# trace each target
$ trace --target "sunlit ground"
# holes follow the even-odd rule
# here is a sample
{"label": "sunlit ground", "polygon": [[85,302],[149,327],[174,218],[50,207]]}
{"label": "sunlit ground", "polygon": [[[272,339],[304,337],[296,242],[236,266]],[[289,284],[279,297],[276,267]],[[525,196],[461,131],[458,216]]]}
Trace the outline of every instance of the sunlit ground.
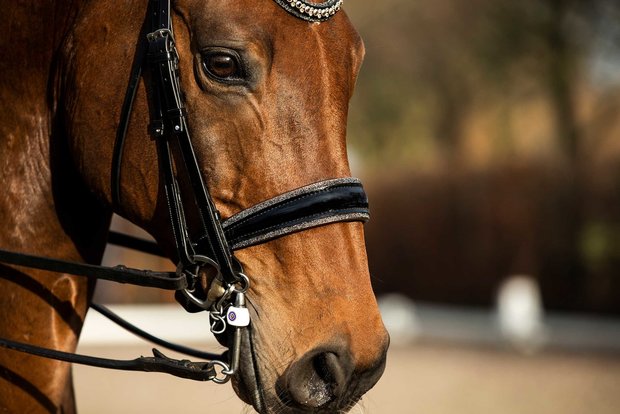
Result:
{"label": "sunlit ground", "polygon": [[[616,414],[620,405],[620,354],[618,346],[619,321],[555,317],[545,319],[546,343],[519,351],[502,339],[492,313],[423,306],[406,307],[388,310],[387,321],[394,331],[394,344],[390,349],[386,371],[381,381],[352,413],[493,414],[580,414],[585,413]],[[109,413],[237,413],[254,412],[236,398],[229,384],[222,386],[179,379],[162,374],[116,372],[86,367],[75,367],[75,382],[79,411],[86,414]],[[137,345],[122,334],[112,333],[117,329],[92,319],[86,325],[84,341],[79,352],[130,359],[149,352],[149,345]],[[168,323],[162,315],[156,317],[149,311],[151,324],[165,330]],[[197,346],[213,349],[215,345],[209,340],[201,341]],[[184,332],[195,330],[202,322],[193,320]],[[398,321],[409,320],[410,325],[389,322],[396,314]],[[411,335],[405,335],[403,328],[415,331]],[[124,313],[135,320],[138,313]],[[414,312],[413,317],[402,317],[408,312]],[[99,335],[92,335],[96,324]],[[185,314],[179,310],[175,320]]]}

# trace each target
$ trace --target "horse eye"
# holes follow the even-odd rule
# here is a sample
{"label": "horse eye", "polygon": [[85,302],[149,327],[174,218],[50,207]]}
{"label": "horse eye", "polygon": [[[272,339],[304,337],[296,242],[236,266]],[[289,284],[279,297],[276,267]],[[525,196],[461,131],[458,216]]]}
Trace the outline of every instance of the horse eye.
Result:
{"label": "horse eye", "polygon": [[203,54],[203,68],[207,74],[216,80],[221,81],[241,80],[244,76],[242,69],[237,56],[223,52],[215,52],[211,53]]}

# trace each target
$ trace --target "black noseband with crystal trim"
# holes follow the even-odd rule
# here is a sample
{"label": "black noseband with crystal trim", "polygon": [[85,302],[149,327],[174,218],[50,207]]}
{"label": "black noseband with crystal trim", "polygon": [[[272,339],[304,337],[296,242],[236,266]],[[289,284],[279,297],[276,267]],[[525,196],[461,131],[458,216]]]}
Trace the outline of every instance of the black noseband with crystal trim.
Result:
{"label": "black noseband with crystal trim", "polygon": [[351,221],[365,221],[369,220],[368,202],[360,181],[354,178],[342,178],[318,182],[283,194],[244,210],[224,221],[223,225],[225,233],[231,248],[235,250],[266,242],[299,231],[336,222]]}

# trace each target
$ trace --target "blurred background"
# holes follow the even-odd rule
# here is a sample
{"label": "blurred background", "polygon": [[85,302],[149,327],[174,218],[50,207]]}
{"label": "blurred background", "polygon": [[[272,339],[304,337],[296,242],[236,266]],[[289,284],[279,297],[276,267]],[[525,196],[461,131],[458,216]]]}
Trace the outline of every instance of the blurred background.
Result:
{"label": "blurred background", "polygon": [[[388,0],[351,2],[348,9],[366,41],[367,57],[351,110],[350,143],[370,190],[374,217],[368,227],[369,253],[378,292],[398,290],[418,299],[473,305],[491,305],[500,282],[511,274],[531,275],[540,287],[544,304],[551,309],[619,314],[620,304],[620,137],[620,5],[617,1],[535,0],[441,0],[432,2]],[[400,274],[401,286],[393,286]]]}
{"label": "blurred background", "polygon": [[[371,413],[620,413],[620,3],[616,0],[438,0],[429,3],[417,0],[347,0],[344,7],[366,43],[366,57],[349,113],[349,145],[354,175],[362,177],[371,201],[372,219],[366,227],[371,276],[392,341],[386,375],[356,411]],[[114,393],[131,388],[133,374],[105,373],[76,367],[76,385],[83,413],[130,411],[135,396],[127,397],[117,409],[93,398],[104,383]],[[172,299],[166,292],[99,283],[97,298],[149,324],[150,318],[123,304],[144,304],[141,310]],[[199,384],[190,394],[197,400],[187,412],[247,412],[230,391]],[[136,350],[130,339],[115,339],[89,315],[82,348],[115,354]],[[162,268],[171,265],[110,247],[106,255],[107,263]],[[162,381],[151,387],[188,389],[185,381],[150,376],[143,381]],[[118,218],[113,225],[125,231],[137,232]],[[174,409],[159,401],[153,412],[169,412]],[[210,340],[206,337],[187,337],[188,341],[203,345]]]}

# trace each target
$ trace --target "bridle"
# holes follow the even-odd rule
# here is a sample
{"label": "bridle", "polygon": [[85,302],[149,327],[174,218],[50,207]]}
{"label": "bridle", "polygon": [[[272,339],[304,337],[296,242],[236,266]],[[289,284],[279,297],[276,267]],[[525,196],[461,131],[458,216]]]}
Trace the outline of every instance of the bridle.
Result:
{"label": "bridle", "polygon": [[[135,96],[143,70],[148,71],[150,81],[149,96],[151,111],[150,133],[157,147],[159,166],[178,263],[176,272],[159,272],[127,268],[123,266],[109,267],[70,262],[0,249],[0,262],[56,272],[176,291],[176,299],[190,312],[209,310],[212,333],[221,335],[230,327],[235,330],[226,362],[223,355],[215,355],[173,344],[152,336],[123,320],[101,305],[91,304],[93,308],[132,332],[159,345],[209,361],[199,362],[170,359],[154,348],[154,357],[142,357],[127,361],[107,359],[63,352],[0,338],[0,346],[44,357],[105,368],[163,372],[181,377],[204,381],[225,382],[238,370],[242,332],[250,325],[250,315],[245,303],[245,295],[251,283],[233,254],[235,250],[263,243],[299,231],[336,222],[369,220],[368,202],[361,184],[356,178],[337,178],[314,183],[282,194],[246,209],[225,220],[221,219],[199,167],[187,124],[178,71],[179,59],[175,45],[170,9],[170,0],[150,0],[132,67],[115,142],[111,179],[113,205],[118,210],[121,204],[121,169],[124,143]],[[309,21],[324,21],[340,8],[341,0],[330,0],[321,4],[275,0],[290,13]],[[156,244],[111,231],[108,242],[150,253],[161,254]],[[192,188],[191,194],[181,194],[179,180],[182,174]],[[209,270],[210,280],[206,295],[198,286]],[[181,163],[174,163],[173,150],[180,157]],[[190,223],[187,218],[189,210],[196,219]]]}

